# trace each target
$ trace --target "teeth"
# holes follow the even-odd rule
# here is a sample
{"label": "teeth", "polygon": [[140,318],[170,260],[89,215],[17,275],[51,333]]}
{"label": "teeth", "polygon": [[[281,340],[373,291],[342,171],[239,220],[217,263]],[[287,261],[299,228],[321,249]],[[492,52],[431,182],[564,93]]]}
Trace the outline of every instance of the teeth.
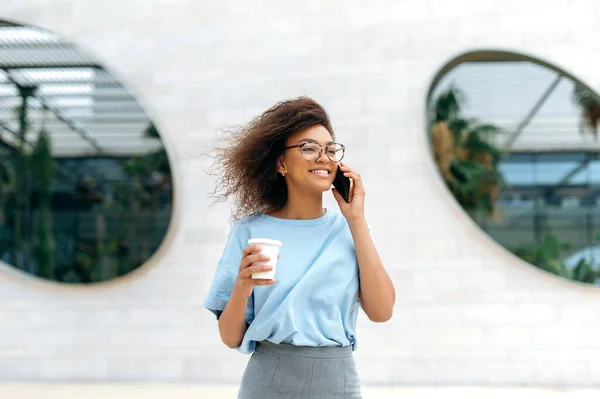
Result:
{"label": "teeth", "polygon": [[329,173],[328,171],[322,170],[316,170],[312,171],[312,173],[322,175],[328,175]]}

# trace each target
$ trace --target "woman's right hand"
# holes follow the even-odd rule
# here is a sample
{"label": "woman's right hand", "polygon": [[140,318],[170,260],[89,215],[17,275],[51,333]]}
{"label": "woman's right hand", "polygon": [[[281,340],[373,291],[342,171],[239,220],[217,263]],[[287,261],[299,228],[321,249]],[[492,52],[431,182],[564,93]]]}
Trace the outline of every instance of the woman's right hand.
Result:
{"label": "woman's right hand", "polygon": [[253,287],[257,286],[271,285],[277,282],[273,279],[252,279],[252,274],[272,270],[272,266],[262,265],[253,266],[253,262],[266,262],[271,259],[267,256],[260,255],[260,247],[254,246],[248,246],[243,250],[241,263],[239,267],[238,274],[235,284],[235,289],[237,289],[241,295],[247,298],[252,294]]}

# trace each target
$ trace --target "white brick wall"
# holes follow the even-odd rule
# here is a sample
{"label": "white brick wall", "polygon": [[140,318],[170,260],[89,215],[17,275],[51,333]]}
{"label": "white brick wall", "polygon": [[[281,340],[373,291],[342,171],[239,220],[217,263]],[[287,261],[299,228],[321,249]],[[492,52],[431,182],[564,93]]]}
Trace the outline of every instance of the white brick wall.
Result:
{"label": "white brick wall", "polygon": [[[223,124],[240,124],[278,100],[305,93],[328,107],[340,139],[350,146],[349,162],[364,175],[368,190],[368,213],[381,254],[396,284],[398,296],[394,319],[380,326],[360,318],[357,360],[363,383],[438,384],[515,384],[592,385],[600,381],[600,290],[558,280],[519,261],[486,237],[454,202],[439,179],[429,155],[424,127],[424,104],[431,79],[444,63],[460,53],[481,48],[509,49],[542,58],[573,74],[600,91],[598,40],[600,5],[594,0],[563,1],[381,0],[312,0],[300,3],[271,1],[63,0],[2,0],[0,17],[44,27],[71,39],[98,56],[136,92],[161,129],[177,178],[177,208],[172,229],[160,252],[138,272],[117,281],[88,288],[60,286],[21,276],[0,265],[0,380],[137,380],[238,382],[247,359],[220,344],[214,318],[200,307],[227,233],[227,205],[208,206],[212,180],[201,172],[207,161],[196,156],[213,145],[215,129]],[[366,146],[363,154],[355,151],[360,142]]]}

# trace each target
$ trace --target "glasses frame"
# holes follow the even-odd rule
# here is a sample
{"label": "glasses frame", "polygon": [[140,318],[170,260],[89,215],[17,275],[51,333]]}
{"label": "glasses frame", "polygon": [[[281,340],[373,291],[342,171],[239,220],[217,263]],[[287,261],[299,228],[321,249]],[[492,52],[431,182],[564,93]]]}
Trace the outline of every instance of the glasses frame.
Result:
{"label": "glasses frame", "polygon": [[[331,162],[338,163],[344,158],[346,146],[340,143],[330,143],[325,146],[321,146],[320,144],[314,142],[308,141],[310,142],[305,142],[292,146],[284,147],[284,150],[295,148],[300,148],[300,152],[302,151],[302,147],[309,144],[315,145],[319,147],[319,152],[312,161],[315,161],[321,158],[323,151],[324,150],[333,145],[341,146],[342,150],[342,157],[338,160],[332,160],[326,150],[325,152],[326,156]],[[301,153],[305,159],[307,158]]]}

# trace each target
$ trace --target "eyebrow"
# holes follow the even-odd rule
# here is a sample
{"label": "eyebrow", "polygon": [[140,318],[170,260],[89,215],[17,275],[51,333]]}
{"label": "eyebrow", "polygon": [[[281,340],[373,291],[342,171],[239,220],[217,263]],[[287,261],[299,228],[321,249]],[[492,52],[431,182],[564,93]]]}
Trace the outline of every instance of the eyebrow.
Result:
{"label": "eyebrow", "polygon": [[[300,144],[305,142],[309,142],[319,144],[316,140],[308,138],[306,138],[301,140],[297,143]],[[332,141],[329,142],[328,142],[324,145],[330,145],[336,143]]]}

